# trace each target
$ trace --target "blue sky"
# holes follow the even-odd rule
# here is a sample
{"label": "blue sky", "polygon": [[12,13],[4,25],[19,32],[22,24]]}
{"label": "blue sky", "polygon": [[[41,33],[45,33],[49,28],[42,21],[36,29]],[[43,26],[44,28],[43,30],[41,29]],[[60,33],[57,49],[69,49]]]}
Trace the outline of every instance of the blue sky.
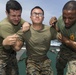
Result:
{"label": "blue sky", "polygon": [[[43,17],[45,17],[43,23],[47,24],[48,25],[49,25],[49,21],[52,16],[56,16],[57,18],[61,15],[62,11],[62,9],[64,5],[67,1],[70,1],[68,0],[17,0],[22,6],[23,9],[22,14],[22,18],[27,21],[30,22],[31,22],[30,17],[30,12],[32,8],[36,6],[41,6],[39,7],[43,8],[44,12],[45,12],[45,16]],[[6,2],[9,0],[0,0],[0,22],[4,17],[5,19],[6,15],[5,10],[6,12],[5,8]]]}

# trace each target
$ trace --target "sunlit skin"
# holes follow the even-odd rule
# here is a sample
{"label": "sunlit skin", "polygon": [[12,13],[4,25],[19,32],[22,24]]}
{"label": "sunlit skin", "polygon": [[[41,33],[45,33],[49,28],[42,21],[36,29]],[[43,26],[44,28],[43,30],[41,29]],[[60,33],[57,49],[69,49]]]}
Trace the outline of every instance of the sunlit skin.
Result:
{"label": "sunlit skin", "polygon": [[[38,14],[35,16],[31,15],[30,17],[34,25],[35,24],[42,24],[43,18],[44,20],[44,14],[43,16],[39,16]],[[32,14],[35,13],[42,13],[43,14],[42,10],[36,8],[36,10],[35,8],[32,12]]]}
{"label": "sunlit skin", "polygon": [[73,24],[74,25],[75,22],[76,24],[76,10],[63,10],[63,18],[65,25],[66,28],[70,28]]}
{"label": "sunlit skin", "polygon": [[20,23],[21,17],[21,10],[14,10],[10,9],[10,13],[6,12],[8,18],[11,23],[15,25],[18,25],[19,21]]}

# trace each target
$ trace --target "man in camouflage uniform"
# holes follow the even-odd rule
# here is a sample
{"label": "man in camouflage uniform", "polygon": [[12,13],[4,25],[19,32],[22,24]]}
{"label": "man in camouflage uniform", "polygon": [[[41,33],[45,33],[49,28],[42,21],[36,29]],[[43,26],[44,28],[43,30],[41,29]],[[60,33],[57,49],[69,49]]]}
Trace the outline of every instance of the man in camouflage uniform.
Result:
{"label": "man in camouflage uniform", "polygon": [[[76,48],[76,43],[75,45],[76,41],[76,1],[70,1],[66,3],[63,8],[62,13],[63,11],[62,16],[60,16],[55,27],[57,31],[61,32],[62,36],[60,35],[59,39],[62,43],[62,45],[60,47],[60,52],[58,53],[56,66],[57,70],[57,75],[63,75],[64,73],[64,67],[65,69],[67,62],[68,64],[68,70],[67,75],[76,75],[75,66],[76,62],[75,64],[76,54],[76,50],[75,52]],[[55,20],[50,23],[51,25],[54,24]],[[54,28],[54,25],[53,26]]]}
{"label": "man in camouflage uniform", "polygon": [[[17,61],[16,56],[16,52],[13,48],[13,46],[15,43],[16,39],[14,39],[14,40],[11,44],[10,42],[10,46],[3,46],[3,44],[4,40],[7,36],[12,35],[17,32],[17,31],[21,29],[21,25],[25,22],[22,18],[21,20],[22,7],[17,1],[13,0],[9,0],[6,5],[6,11],[7,17],[0,22],[0,75],[19,75]],[[16,36],[15,34],[12,38],[16,37]],[[9,40],[11,40],[10,38]]]}
{"label": "man in camouflage uniform", "polygon": [[29,30],[27,32],[23,33],[23,36],[20,32],[16,33],[21,37],[22,40],[26,42],[26,46],[27,52],[26,51],[27,56],[26,65],[26,71],[27,75],[53,75],[53,72],[51,66],[51,60],[47,57],[47,53],[50,47],[50,42],[52,39],[56,39],[56,34],[57,34],[55,29],[47,25],[42,24],[44,17],[44,12],[42,8],[38,6],[34,7],[31,11],[30,15],[32,16],[30,16],[32,23],[32,25],[31,25]]}

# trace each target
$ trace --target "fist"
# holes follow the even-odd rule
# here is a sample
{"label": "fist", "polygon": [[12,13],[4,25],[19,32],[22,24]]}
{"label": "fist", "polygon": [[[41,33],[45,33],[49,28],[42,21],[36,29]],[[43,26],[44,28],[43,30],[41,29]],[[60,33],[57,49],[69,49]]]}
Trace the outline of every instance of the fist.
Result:
{"label": "fist", "polygon": [[30,28],[30,23],[26,22],[22,25],[22,31],[24,32],[29,30]]}
{"label": "fist", "polygon": [[56,25],[57,19],[56,17],[52,17],[50,20],[49,24],[52,26]]}

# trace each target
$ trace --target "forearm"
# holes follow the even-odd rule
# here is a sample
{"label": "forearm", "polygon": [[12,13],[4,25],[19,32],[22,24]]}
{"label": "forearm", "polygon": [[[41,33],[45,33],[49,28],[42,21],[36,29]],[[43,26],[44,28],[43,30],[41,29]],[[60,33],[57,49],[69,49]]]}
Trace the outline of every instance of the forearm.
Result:
{"label": "forearm", "polygon": [[17,51],[21,50],[22,47],[24,43],[20,40],[17,40],[15,44],[12,46],[13,50]]}
{"label": "forearm", "polygon": [[76,42],[71,40],[59,33],[58,33],[57,37],[60,42],[62,42],[62,44],[63,44],[70,48],[74,51],[76,51]]}
{"label": "forearm", "polygon": [[71,40],[66,37],[62,36],[62,40],[61,40],[63,44],[64,44],[68,47],[72,49],[74,51],[76,51],[76,42]]}
{"label": "forearm", "polygon": [[76,51],[76,42],[75,42],[71,40],[66,40],[68,41],[65,41],[66,46],[69,46],[67,47],[72,48],[72,50]]}

